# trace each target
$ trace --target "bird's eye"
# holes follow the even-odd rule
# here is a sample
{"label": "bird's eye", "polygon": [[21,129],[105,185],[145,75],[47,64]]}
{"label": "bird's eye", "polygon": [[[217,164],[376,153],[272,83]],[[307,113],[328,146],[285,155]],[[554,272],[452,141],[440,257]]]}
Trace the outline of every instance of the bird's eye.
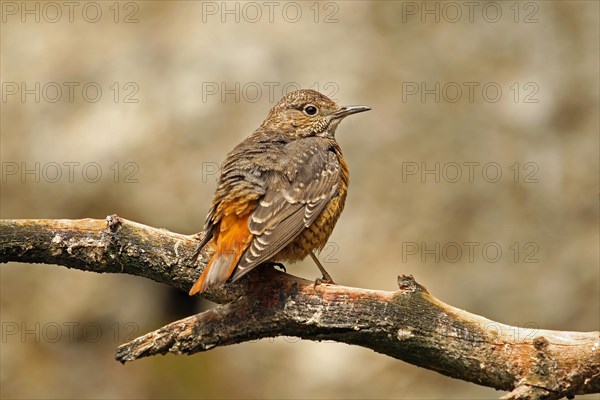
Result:
{"label": "bird's eye", "polygon": [[318,111],[317,107],[313,106],[315,105],[310,105],[305,106],[304,109],[304,113],[310,116],[312,116],[316,115]]}

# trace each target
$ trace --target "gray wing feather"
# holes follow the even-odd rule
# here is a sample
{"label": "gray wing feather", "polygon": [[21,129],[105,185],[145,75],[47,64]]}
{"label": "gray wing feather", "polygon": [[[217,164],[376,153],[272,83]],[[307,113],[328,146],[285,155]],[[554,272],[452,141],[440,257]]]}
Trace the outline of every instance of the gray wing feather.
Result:
{"label": "gray wing feather", "polygon": [[287,167],[280,173],[274,174],[264,196],[249,218],[249,230],[255,236],[249,247],[241,258],[230,280],[235,281],[258,265],[272,258],[296,238],[303,230],[311,225],[329,202],[337,194],[340,169],[336,155],[328,150],[328,144],[321,138],[310,138],[289,143],[286,148],[289,155]]}

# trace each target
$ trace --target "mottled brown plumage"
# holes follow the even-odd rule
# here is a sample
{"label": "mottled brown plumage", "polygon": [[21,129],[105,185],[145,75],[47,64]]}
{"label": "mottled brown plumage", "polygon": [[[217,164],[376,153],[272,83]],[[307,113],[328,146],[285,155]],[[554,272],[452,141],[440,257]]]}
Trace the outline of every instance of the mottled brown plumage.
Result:
{"label": "mottled brown plumage", "polygon": [[259,128],[229,153],[223,163],[218,185],[205,225],[206,235],[199,245],[196,256],[207,243],[212,243],[215,252],[202,274],[190,291],[190,295],[203,292],[208,288],[238,279],[262,263],[280,261],[300,261],[310,254],[327,280],[332,281],[312,252],[324,247],[344,207],[348,184],[349,171],[334,135],[339,122],[348,115],[369,110],[366,106],[339,107],[334,101],[313,90],[300,90],[288,94],[275,105]]}

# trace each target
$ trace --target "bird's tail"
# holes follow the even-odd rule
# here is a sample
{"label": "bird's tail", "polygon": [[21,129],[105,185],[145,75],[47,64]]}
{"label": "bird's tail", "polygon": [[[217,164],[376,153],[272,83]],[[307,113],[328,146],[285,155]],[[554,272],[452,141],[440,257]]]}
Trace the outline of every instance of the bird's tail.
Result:
{"label": "bird's tail", "polygon": [[221,220],[219,232],[216,236],[216,250],[201,275],[190,290],[189,295],[194,295],[198,293],[202,293],[209,288],[222,285],[229,279],[237,265],[241,256],[248,247],[253,237],[248,228],[248,215],[240,216],[232,215],[228,215]]}

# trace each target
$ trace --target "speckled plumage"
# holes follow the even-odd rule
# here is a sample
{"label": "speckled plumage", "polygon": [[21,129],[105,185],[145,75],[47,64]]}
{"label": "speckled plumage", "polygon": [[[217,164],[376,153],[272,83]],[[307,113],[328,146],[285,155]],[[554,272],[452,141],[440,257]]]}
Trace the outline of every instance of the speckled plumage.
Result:
{"label": "speckled plumage", "polygon": [[200,244],[197,252],[211,240],[216,249],[204,272],[189,293],[194,294],[229,281],[235,281],[255,267],[265,262],[302,260],[313,251],[324,247],[344,207],[349,179],[349,171],[334,135],[339,122],[347,115],[368,110],[368,107],[341,107],[325,96],[313,90],[300,90],[287,95],[274,106],[258,129],[229,153],[222,164],[219,182],[205,225],[206,236]]}

